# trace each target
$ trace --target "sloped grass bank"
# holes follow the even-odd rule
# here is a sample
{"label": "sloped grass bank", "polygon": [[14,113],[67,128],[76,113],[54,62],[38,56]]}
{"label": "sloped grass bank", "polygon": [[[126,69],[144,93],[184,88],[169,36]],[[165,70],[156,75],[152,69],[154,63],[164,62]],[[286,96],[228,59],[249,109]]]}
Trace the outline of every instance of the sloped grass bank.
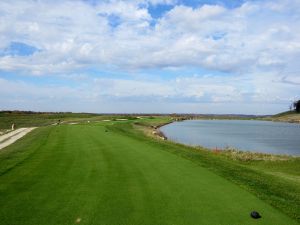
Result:
{"label": "sloped grass bank", "polygon": [[[267,202],[281,211],[300,222],[300,184],[299,180],[300,176],[300,158],[288,157],[288,159],[275,161],[256,160],[252,161],[235,160],[223,154],[218,154],[200,147],[199,148],[191,147],[168,141],[162,141],[158,139],[152,139],[143,135],[136,129],[134,130],[128,123],[127,127],[121,126],[115,126],[111,128],[126,135],[143,140],[166,151],[171,152],[184,158],[188,159],[201,166],[207,168],[217,174],[231,181],[254,194],[261,199]],[[151,121],[147,123],[142,124],[147,127],[151,127]]]}

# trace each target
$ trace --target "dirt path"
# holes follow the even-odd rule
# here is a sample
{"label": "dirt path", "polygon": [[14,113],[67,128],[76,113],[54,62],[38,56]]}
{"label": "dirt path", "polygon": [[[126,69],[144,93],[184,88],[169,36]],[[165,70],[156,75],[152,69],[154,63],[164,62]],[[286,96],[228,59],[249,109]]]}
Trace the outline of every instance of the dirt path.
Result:
{"label": "dirt path", "polygon": [[36,128],[37,127],[33,127],[29,128],[20,128],[14,131],[8,133],[1,136],[0,137],[0,151],[3,147],[4,148],[13,143],[24,136],[28,133],[32,131],[32,130]]}

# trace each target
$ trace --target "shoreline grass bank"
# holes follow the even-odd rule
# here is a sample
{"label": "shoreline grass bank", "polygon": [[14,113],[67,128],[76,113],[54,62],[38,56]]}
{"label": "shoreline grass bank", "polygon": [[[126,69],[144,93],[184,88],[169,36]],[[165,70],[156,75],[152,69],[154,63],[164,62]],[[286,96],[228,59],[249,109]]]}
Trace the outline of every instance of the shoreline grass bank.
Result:
{"label": "shoreline grass bank", "polygon": [[159,138],[155,138],[154,134],[146,130],[151,130],[151,120],[148,125],[145,122],[142,129],[137,129],[137,130],[160,144],[165,146],[164,149],[182,157],[189,159],[196,163],[209,169],[217,174],[222,176],[254,194],[261,199],[267,202],[285,213],[300,222],[300,157],[292,156],[255,153],[236,151],[213,151],[206,148],[189,146],[167,140],[168,141],[163,141]]}

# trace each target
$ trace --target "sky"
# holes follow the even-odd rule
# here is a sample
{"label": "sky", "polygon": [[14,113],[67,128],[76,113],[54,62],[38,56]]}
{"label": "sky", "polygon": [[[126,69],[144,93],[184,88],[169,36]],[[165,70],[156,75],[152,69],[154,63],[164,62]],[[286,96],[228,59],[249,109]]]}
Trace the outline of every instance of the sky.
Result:
{"label": "sky", "polygon": [[247,0],[96,0],[14,0],[0,0],[0,110],[64,111],[106,113],[203,113],[226,114],[273,114],[288,110],[292,102],[300,98],[300,0],[294,0]]}

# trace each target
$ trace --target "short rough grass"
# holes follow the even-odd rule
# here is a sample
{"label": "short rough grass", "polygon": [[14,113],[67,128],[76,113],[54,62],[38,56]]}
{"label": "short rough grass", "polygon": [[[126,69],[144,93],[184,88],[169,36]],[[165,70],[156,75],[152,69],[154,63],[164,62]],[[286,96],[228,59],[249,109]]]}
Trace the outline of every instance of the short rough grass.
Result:
{"label": "short rough grass", "polygon": [[15,123],[15,128],[26,127],[36,127],[49,125],[57,123],[59,120],[61,123],[80,122],[95,121],[120,119],[121,118],[130,120],[136,118],[135,116],[123,115],[107,115],[87,113],[70,113],[66,112],[50,113],[29,112],[17,111],[0,111],[0,132],[4,132],[11,128],[12,124]]}
{"label": "short rough grass", "polygon": [[300,113],[298,113],[294,111],[289,111],[281,113],[280,113],[273,116],[262,118],[266,120],[278,121],[285,122],[289,122],[300,123]]}
{"label": "short rough grass", "polygon": [[[76,224],[131,225],[190,224],[221,225],[260,224],[293,225],[297,222],[235,184],[217,175],[198,163],[170,150],[175,146],[162,144],[125,131],[131,127],[124,122],[102,123],[83,125],[66,125],[38,128],[24,138],[0,152],[0,225]],[[251,219],[249,215],[252,210],[257,210],[262,214],[262,218],[258,220]]]}

